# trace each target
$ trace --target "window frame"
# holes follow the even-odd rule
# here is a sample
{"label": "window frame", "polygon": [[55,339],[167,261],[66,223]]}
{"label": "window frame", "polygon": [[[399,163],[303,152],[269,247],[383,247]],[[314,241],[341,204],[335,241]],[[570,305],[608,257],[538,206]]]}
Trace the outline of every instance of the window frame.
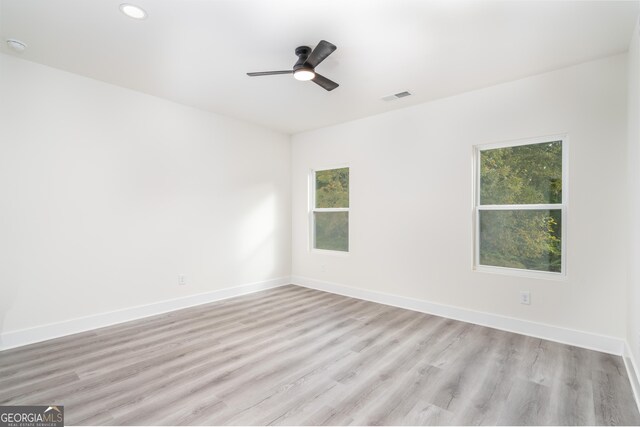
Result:
{"label": "window frame", "polygon": [[[492,143],[473,146],[473,239],[473,270],[479,272],[534,278],[554,280],[567,280],[567,221],[569,185],[568,176],[568,169],[569,149],[568,138],[566,134],[555,135]],[[495,149],[554,142],[560,141],[562,146],[562,202],[558,204],[527,204],[505,205],[480,205],[480,166],[481,152]],[[486,265],[480,264],[480,232],[479,228],[480,214],[481,210],[504,210],[508,211],[521,210],[561,210],[561,272],[553,272]]]}
{"label": "window frame", "polygon": [[[309,241],[310,243],[309,248],[311,252],[341,256],[347,256],[352,252],[351,233],[351,207],[352,202],[351,199],[352,175],[351,177],[352,167],[348,164],[339,164],[331,166],[315,168],[310,170],[309,179]],[[349,207],[345,208],[316,208],[316,173],[324,171],[349,168],[349,191],[348,193]],[[347,212],[348,222],[347,236],[348,250],[344,251],[327,249],[319,249],[315,247],[315,212]]]}

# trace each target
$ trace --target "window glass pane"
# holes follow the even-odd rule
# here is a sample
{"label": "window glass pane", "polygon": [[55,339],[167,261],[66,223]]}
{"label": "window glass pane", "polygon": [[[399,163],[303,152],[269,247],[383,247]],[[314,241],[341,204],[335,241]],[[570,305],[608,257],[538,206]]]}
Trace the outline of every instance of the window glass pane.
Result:
{"label": "window glass pane", "polygon": [[562,203],[562,141],[551,142],[485,150],[480,152],[480,205],[519,204],[551,204]]}
{"label": "window glass pane", "polygon": [[561,210],[480,210],[479,234],[480,242],[480,264],[484,265],[554,272],[561,272]]}
{"label": "window glass pane", "polygon": [[342,251],[348,251],[348,212],[314,212],[315,234],[315,248],[320,249]]}
{"label": "window glass pane", "polygon": [[315,175],[316,182],[315,183],[316,193],[315,208],[349,208],[349,168],[342,168],[331,170],[317,171]]}

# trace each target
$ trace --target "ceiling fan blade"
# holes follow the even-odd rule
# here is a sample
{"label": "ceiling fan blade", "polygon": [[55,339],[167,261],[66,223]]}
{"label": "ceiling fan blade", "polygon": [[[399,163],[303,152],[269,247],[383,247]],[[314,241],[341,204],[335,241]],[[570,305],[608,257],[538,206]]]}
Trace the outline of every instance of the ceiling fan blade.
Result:
{"label": "ceiling fan blade", "polygon": [[318,65],[325,59],[333,52],[338,48],[336,46],[324,40],[321,40],[308,57],[306,62],[311,68],[315,68]]}
{"label": "ceiling fan blade", "polygon": [[288,74],[292,74],[294,70],[283,70],[281,71],[276,71],[256,72],[252,72],[246,74],[249,76],[262,76],[273,75]]}
{"label": "ceiling fan blade", "polygon": [[339,85],[338,83],[334,82],[327,78],[321,75],[316,73],[314,79],[313,77],[312,81],[325,89],[325,90],[330,91],[338,87]]}

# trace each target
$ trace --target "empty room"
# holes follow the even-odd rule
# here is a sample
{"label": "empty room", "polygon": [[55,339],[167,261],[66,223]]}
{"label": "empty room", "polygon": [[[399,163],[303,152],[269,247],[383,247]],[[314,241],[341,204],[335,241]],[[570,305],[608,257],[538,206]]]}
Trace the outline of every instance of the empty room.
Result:
{"label": "empty room", "polygon": [[640,425],[640,1],[381,0],[0,0],[0,427],[55,427],[68,425]]}

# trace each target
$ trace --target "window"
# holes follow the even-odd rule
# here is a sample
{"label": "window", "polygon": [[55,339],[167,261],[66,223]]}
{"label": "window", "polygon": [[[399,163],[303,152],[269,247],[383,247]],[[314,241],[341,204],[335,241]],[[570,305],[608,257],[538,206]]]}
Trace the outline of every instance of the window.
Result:
{"label": "window", "polygon": [[311,217],[313,249],[349,252],[349,168],[346,168],[313,171],[312,208]]}
{"label": "window", "polygon": [[516,143],[476,147],[476,168],[475,263],[477,270],[523,272],[551,276],[565,274],[566,223],[566,187],[566,149],[563,136]]}

